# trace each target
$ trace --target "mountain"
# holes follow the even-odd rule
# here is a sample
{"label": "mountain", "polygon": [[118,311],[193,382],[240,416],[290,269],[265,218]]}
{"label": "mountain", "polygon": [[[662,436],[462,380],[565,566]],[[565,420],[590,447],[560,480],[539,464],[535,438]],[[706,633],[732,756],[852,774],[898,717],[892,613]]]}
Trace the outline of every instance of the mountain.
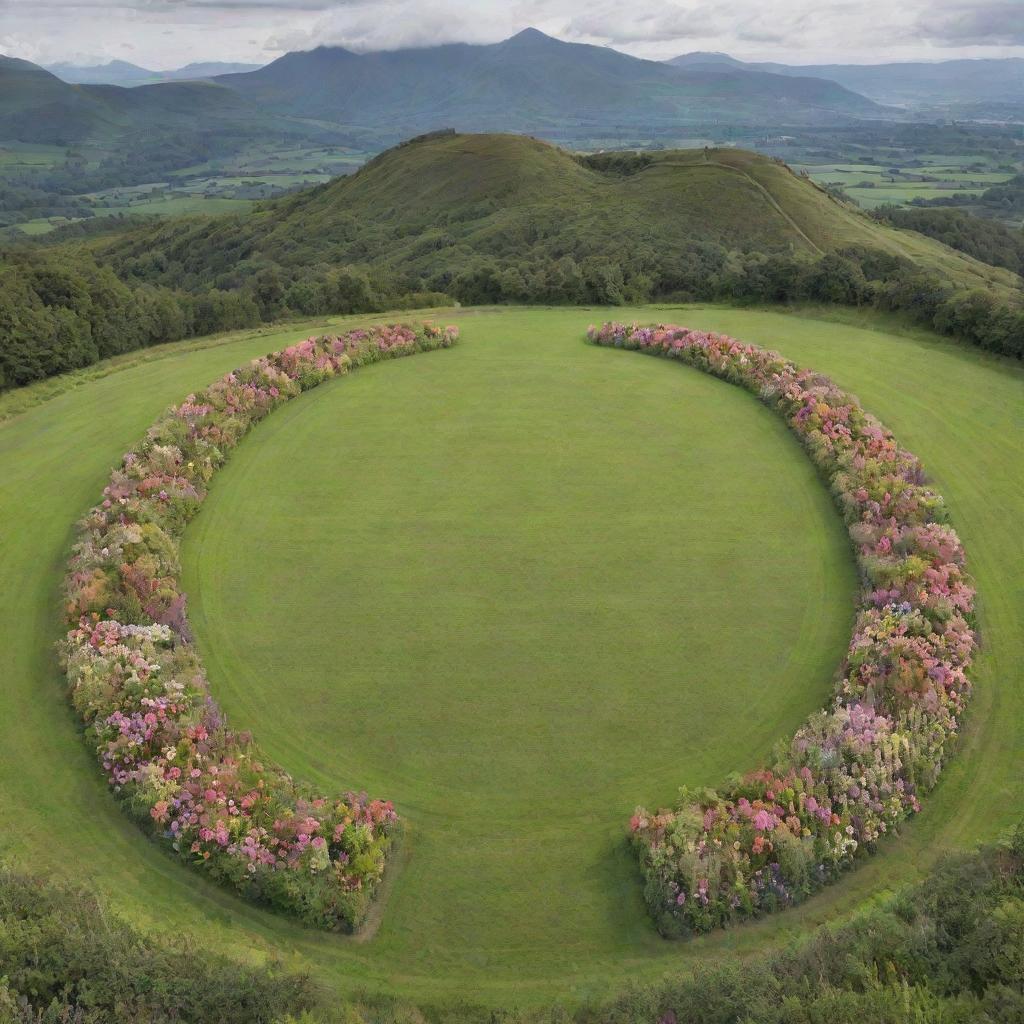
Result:
{"label": "mountain", "polygon": [[665,62],[678,67],[695,67],[712,68],[718,70],[734,69],[745,70],[751,66],[724,53],[715,51],[695,51],[671,59]]}
{"label": "mountain", "polygon": [[0,56],[0,138],[29,142],[65,144],[87,140],[111,139],[138,132],[157,139],[164,131],[187,129],[204,131],[256,121],[256,114],[237,93],[209,82],[179,82],[130,88],[110,85],[71,85],[29,61]]}
{"label": "mountain", "polygon": [[115,119],[103,102],[86,91],[86,87],[67,84],[49,72],[27,61],[0,56],[0,138],[29,142],[57,143],[76,142],[95,134],[105,134]]}
{"label": "mountain", "polygon": [[1024,58],[956,60],[937,62],[888,63],[867,65],[790,65],[775,63],[746,63],[720,53],[689,53],[667,61],[670,65],[686,69],[715,69],[768,73],[783,76],[828,79],[879,103],[920,108],[1001,103],[1024,106]]}
{"label": "mountain", "polygon": [[158,82],[206,79],[225,74],[250,72],[261,68],[259,64],[220,62],[192,63],[181,68],[164,71],[154,71],[124,61],[117,60],[99,65],[85,66],[66,63],[48,65],[44,68],[68,84],[104,84],[130,87],[143,84],[154,84]]}
{"label": "mountain", "polygon": [[664,63],[639,59],[608,48],[559,41],[532,28],[500,43],[487,45],[451,44],[427,48],[357,54],[337,46],[287,54],[258,71],[215,79],[263,109],[286,115],[388,129],[404,135],[450,126],[465,130],[492,129],[539,132],[567,122],[603,125],[637,122],[651,126],[673,126],[719,121],[728,123],[811,124],[886,115],[884,108],[833,83],[764,73],[753,78],[746,70],[733,73],[672,67]]}
{"label": "mountain", "polygon": [[31,108],[59,102],[73,95],[72,89],[51,73],[26,60],[0,55],[0,116]]}
{"label": "mountain", "polygon": [[[269,275],[259,287],[269,293],[324,268],[356,268],[375,280],[401,281],[401,291],[449,291],[452,280],[486,267],[510,280],[508,296],[516,299],[516,281],[538,280],[528,295],[543,298],[546,278],[556,281],[571,273],[602,274],[600,267],[621,266],[645,281],[648,294],[683,290],[689,275],[741,251],[817,254],[860,245],[899,257],[965,287],[1012,288],[1015,277],[959,254],[932,239],[889,227],[834,199],[781,163],[753,153],[732,149],[666,151],[655,154],[612,154],[578,157],[547,143],[518,135],[438,133],[405,143],[378,156],[354,174],[267,204],[249,215],[162,222],[101,245],[96,250],[124,276],[192,290],[198,282],[216,282],[218,287],[238,287],[254,275]],[[305,294],[294,301],[313,311],[317,308]]]}
{"label": "mountain", "polygon": [[200,63],[192,63],[178,69],[158,73],[163,80],[189,80],[210,78],[221,75],[252,72],[260,69],[263,65],[257,64],[222,62],[202,62]]}
{"label": "mountain", "polygon": [[68,84],[110,84],[128,86],[156,81],[159,77],[158,73],[125,61],[115,60],[101,65],[83,66],[66,63],[46,65],[45,69]]}

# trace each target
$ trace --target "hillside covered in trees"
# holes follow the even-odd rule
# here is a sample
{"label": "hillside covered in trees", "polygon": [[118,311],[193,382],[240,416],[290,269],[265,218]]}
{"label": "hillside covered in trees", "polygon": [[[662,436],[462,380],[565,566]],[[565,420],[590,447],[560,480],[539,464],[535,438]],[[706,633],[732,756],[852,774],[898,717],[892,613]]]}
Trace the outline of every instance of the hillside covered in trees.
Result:
{"label": "hillside covered in trees", "polygon": [[403,306],[501,302],[614,305],[652,300],[724,299],[754,302],[813,301],[906,310],[920,322],[999,352],[1024,353],[1019,277],[920,234],[880,222],[828,195],[775,160],[732,149],[578,156],[525,136],[441,133],[415,139],[378,156],[354,175],[266,204],[247,215],[176,219],[52,247],[11,250],[0,273],[0,386],[17,385],[143,345],[286,317],[381,310]]}

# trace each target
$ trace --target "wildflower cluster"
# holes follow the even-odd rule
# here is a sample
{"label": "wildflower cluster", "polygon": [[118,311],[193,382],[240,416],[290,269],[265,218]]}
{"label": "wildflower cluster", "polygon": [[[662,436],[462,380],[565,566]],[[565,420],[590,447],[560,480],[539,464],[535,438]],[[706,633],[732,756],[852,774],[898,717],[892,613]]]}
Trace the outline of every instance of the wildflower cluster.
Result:
{"label": "wildflower cluster", "polygon": [[671,326],[645,327],[608,323],[587,333],[593,343],[643,351],[676,359],[752,391],[786,420],[828,482],[849,529],[862,581],[855,626],[831,705],[813,715],[775,755],[771,765],[733,781],[719,791],[683,789],[677,807],[655,813],[639,808],[629,826],[646,878],[645,897],[661,931],[669,935],[701,932],[798,902],[829,881],[920,807],[920,797],[933,787],[955,740],[970,691],[967,673],[977,643],[972,621],[974,594],[958,536],[947,523],[943,499],[927,485],[920,462],[852,398],[824,376],[795,366],[775,353],[722,336]]}
{"label": "wildflower cluster", "polygon": [[211,477],[247,432],[273,409],[322,382],[370,362],[452,345],[459,332],[426,325],[373,327],[334,337],[311,338],[234,371],[164,414],[112,474],[101,501],[82,521],[64,585],[70,630],[60,647],[72,698],[110,784],[133,816],[184,859],[245,895],[291,913],[318,927],[352,930],[364,918],[399,826],[393,804],[354,793],[329,799],[298,783],[260,754],[249,735],[229,729],[214,700],[188,628],[185,598],[179,583],[178,542],[185,526],[199,509]]}

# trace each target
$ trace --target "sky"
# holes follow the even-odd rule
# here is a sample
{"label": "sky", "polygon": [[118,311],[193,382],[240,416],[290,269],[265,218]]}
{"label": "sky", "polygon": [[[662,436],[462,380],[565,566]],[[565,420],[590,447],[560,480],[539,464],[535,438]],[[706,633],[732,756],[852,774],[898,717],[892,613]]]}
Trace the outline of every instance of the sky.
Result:
{"label": "sky", "polygon": [[728,0],[460,0],[0,0],[0,52],[41,63],[68,62],[88,64],[120,59],[160,71],[207,59],[266,63],[288,51],[335,44],[359,51],[427,46],[448,42],[494,43],[530,25],[566,41],[606,45],[639,56],[658,60],[698,49],[726,52],[742,59],[780,61],[797,64],[1024,56],[1024,0]]}

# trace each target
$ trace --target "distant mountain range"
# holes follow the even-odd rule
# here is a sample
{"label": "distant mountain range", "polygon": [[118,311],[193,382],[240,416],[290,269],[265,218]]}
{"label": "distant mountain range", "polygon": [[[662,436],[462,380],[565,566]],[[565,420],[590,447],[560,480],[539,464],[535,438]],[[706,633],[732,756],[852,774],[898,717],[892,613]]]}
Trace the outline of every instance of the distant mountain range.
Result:
{"label": "distant mountain range", "polygon": [[223,65],[195,65],[165,74],[157,85],[146,77],[155,73],[121,61],[98,68],[44,68],[13,58],[0,58],[0,138],[40,141],[80,141],[94,130],[137,121],[139,116],[162,118],[161,107],[171,106],[175,117],[198,122],[210,116],[236,116],[247,121],[289,119],[290,131],[340,129],[371,135],[384,146],[406,137],[444,127],[545,133],[566,125],[606,129],[624,125],[674,129],[688,125],[817,125],[891,116],[891,111],[831,81],[774,74],[682,67],[639,59],[608,48],[562,42],[530,28],[501,43],[486,45],[453,44],[427,48],[357,54],[337,46],[291,53],[257,70],[217,74]]}
{"label": "distant mountain range", "polygon": [[775,63],[747,63],[721,53],[694,52],[677,57],[666,63],[691,71],[704,71],[769,73],[774,75],[826,79],[880,103],[922,109],[949,106],[1001,103],[1024,106],[1024,58],[957,60],[938,62],[890,63],[867,65],[790,65]]}
{"label": "distant mountain range", "polygon": [[0,140],[69,144],[91,139],[113,139],[126,134],[145,132],[155,136],[167,130],[233,126],[255,119],[255,114],[245,100],[232,90],[203,81],[183,81],[129,88],[107,85],[71,85],[37,65],[16,58],[0,57]]}
{"label": "distant mountain range", "polygon": [[115,60],[104,64],[87,66],[65,63],[43,65],[44,69],[69,84],[104,84],[128,87],[161,82],[206,79],[225,74],[250,72],[258,69],[263,65],[226,62],[193,63],[177,69],[162,71],[154,71],[122,60]]}
{"label": "distant mountain range", "polygon": [[258,71],[215,79],[260,107],[281,114],[364,125],[394,126],[410,132],[431,130],[443,125],[464,129],[540,130],[566,119],[607,125],[635,119],[645,124],[743,123],[808,124],[887,114],[881,106],[833,82],[818,79],[679,67],[633,57],[609,48],[563,42],[530,28],[502,42],[488,45],[452,44],[427,48],[357,54],[337,46],[287,54]]}
{"label": "distant mountain range", "polygon": [[951,62],[944,64],[796,67],[778,64],[745,64],[723,54],[688,54],[669,62],[643,60],[609,48],[559,41],[532,28],[497,44],[454,44],[386,52],[356,53],[336,46],[290,53],[263,67],[209,63],[158,73],[120,60],[90,68],[55,65],[48,70],[23,60],[0,57],[0,140],[70,143],[121,136],[130,153],[137,144],[176,132],[215,133],[221,149],[236,139],[315,138],[373,151],[411,136],[442,128],[532,133],[566,142],[623,134],[676,138],[688,129],[814,127],[909,119],[910,112],[888,104],[936,103],[949,96],[961,103],[1006,101],[1024,98],[1024,60]]}

